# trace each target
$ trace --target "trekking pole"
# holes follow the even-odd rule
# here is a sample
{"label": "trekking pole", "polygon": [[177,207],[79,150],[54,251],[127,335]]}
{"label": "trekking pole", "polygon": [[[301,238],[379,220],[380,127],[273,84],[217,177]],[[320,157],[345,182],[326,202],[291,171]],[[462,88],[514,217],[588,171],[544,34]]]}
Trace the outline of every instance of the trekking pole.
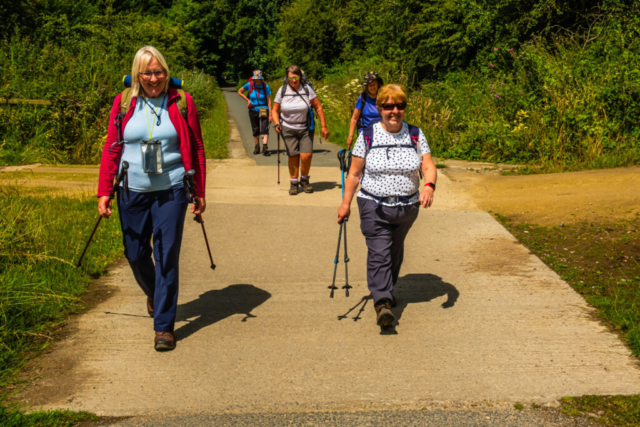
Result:
{"label": "trekking pole", "polygon": [[277,180],[278,186],[280,183],[280,134],[278,131],[277,136],[277,146],[278,144],[277,153]]}
{"label": "trekking pole", "polygon": [[346,297],[349,297],[349,291],[352,287],[349,285],[348,280],[348,265],[349,259],[347,251],[347,224],[348,218],[343,219],[344,227],[344,254],[345,276],[345,285],[341,289],[345,289]]}
{"label": "trekking pole", "polygon": [[342,232],[345,221],[344,219],[341,223],[340,221],[339,235],[336,255],[334,259],[334,267],[333,280],[331,286],[329,286],[329,289],[331,289],[330,295],[330,299],[334,297],[334,292],[337,288],[335,285],[335,283],[337,271],[338,262],[340,247]]}
{"label": "trekking pole", "polygon": [[[199,201],[197,195],[194,179],[195,170],[191,169],[186,174],[187,182],[191,198],[196,210],[199,208]],[[201,214],[194,214],[194,220],[201,224],[202,229],[208,253],[211,265],[210,268],[215,271],[216,266],[213,260],[203,220]]]}
{"label": "trekking pole", "polygon": [[[122,167],[119,173],[116,175],[114,184],[110,192],[109,197],[110,200],[113,200],[118,187],[120,183],[126,176],[129,166],[128,162],[124,161],[122,163]],[[80,267],[83,259],[103,217],[100,215],[98,220],[88,240],[80,258],[76,264],[76,267]]]}

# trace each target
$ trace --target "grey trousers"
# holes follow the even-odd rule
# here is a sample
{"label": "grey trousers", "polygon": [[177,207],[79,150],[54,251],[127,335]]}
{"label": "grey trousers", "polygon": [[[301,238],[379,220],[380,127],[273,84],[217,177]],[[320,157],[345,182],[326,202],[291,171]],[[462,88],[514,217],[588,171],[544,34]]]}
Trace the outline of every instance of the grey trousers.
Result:
{"label": "grey trousers", "polygon": [[398,279],[404,255],[404,242],[407,234],[418,216],[420,204],[405,206],[390,207],[381,205],[379,207],[375,201],[358,197],[357,201],[360,213],[361,225],[361,230],[366,239],[368,249],[367,266],[367,275],[368,287],[372,294],[375,303],[382,298],[392,298],[391,292]]}

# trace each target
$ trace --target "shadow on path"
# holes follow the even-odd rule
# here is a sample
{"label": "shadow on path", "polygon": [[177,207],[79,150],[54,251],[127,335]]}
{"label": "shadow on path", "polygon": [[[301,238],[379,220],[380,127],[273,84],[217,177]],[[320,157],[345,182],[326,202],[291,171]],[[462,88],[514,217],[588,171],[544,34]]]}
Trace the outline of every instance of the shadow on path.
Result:
{"label": "shadow on path", "polygon": [[400,278],[394,288],[394,295],[397,301],[397,305],[393,310],[397,325],[409,303],[410,304],[428,302],[436,298],[447,295],[447,301],[441,304],[442,308],[446,309],[454,306],[459,296],[459,292],[452,284],[445,282],[438,276],[431,274],[410,274]]}
{"label": "shadow on path", "polygon": [[[397,334],[395,328],[398,324],[405,310],[409,304],[428,302],[436,298],[443,296],[447,296],[447,300],[440,306],[446,310],[454,306],[459,296],[459,292],[452,284],[445,282],[438,276],[431,274],[410,274],[399,278],[393,292],[398,304],[392,310],[396,319],[393,326],[382,328],[380,333],[391,335]],[[362,320],[362,315],[368,305],[374,313],[373,304],[368,304],[372,297],[370,294],[361,299],[345,313],[337,317],[341,320],[349,318],[354,321]],[[351,313],[355,316],[350,317]]]}
{"label": "shadow on path", "polygon": [[175,337],[177,341],[188,337],[202,329],[228,317],[238,314],[246,315],[241,321],[245,323],[247,319],[257,317],[250,312],[272,297],[270,293],[249,284],[235,284],[220,290],[211,290],[202,294],[196,299],[178,306],[176,321],[188,321],[188,323],[175,330]]}
{"label": "shadow on path", "polygon": [[315,192],[320,192],[328,190],[336,189],[337,188],[341,188],[341,185],[336,182],[323,181],[315,182],[311,179],[311,183]]}

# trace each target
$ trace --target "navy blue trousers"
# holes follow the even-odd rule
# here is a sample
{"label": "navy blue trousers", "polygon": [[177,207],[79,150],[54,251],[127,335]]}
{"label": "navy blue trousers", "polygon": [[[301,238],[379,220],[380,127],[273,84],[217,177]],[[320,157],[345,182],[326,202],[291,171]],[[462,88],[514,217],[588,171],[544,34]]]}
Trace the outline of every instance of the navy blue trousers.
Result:
{"label": "navy blue trousers", "polygon": [[365,238],[368,249],[367,266],[367,275],[368,287],[372,294],[375,303],[382,298],[392,299],[391,291],[398,280],[404,256],[404,242],[408,233],[419,214],[419,204],[391,207],[382,205],[378,206],[375,201],[358,197],[357,199],[361,222],[361,230]]}
{"label": "navy blue trousers", "polygon": [[[188,203],[188,194],[183,185],[166,190],[144,193],[131,191],[128,199],[121,190],[118,195],[118,209],[123,233],[124,253],[132,269],[135,279],[146,295],[154,299],[154,330],[159,332],[164,331],[173,332],[176,314],[179,283],[179,258],[184,224]],[[153,248],[150,246],[153,237]]]}

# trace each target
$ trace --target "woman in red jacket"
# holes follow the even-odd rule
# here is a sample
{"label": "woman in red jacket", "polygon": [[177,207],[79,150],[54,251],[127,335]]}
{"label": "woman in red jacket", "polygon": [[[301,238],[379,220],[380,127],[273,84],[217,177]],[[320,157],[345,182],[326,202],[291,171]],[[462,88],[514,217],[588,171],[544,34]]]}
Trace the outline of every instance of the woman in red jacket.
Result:
{"label": "woman in red jacket", "polygon": [[147,296],[147,311],[154,319],[154,346],[157,351],[171,350],[176,347],[173,334],[177,305],[179,276],[179,258],[184,222],[190,195],[185,185],[185,172],[193,169],[199,205],[192,205],[191,213],[200,214],[205,210],[205,182],[206,164],[198,114],[191,96],[185,93],[187,109],[186,114],[179,109],[180,93],[169,86],[170,72],[163,55],[155,47],[145,46],[138,51],[133,60],[131,89],[117,96],[112,107],[107,137],[102,155],[98,191],[98,209],[101,216],[108,218],[112,213],[109,193],[114,177],[124,161],[128,162],[128,184],[118,190],[119,215],[122,227],[125,253],[137,282]]}

